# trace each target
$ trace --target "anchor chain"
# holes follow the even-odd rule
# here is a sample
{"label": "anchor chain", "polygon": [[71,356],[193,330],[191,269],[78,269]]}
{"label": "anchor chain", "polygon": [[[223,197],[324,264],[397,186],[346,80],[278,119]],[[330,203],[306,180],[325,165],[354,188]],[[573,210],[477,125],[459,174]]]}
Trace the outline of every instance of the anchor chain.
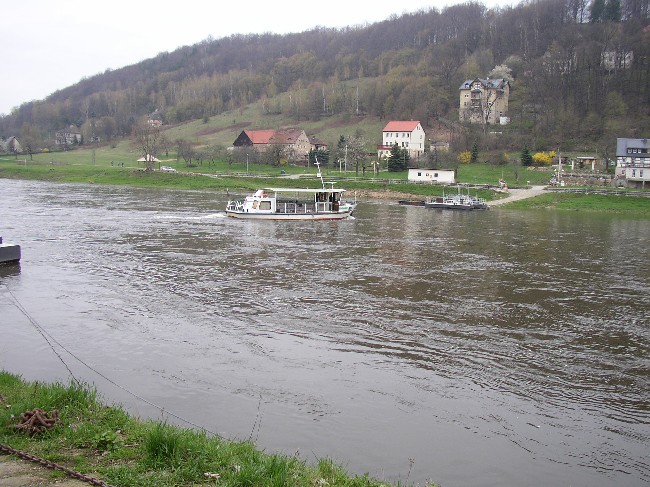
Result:
{"label": "anchor chain", "polygon": [[41,465],[49,469],[62,471],[71,477],[88,483],[98,487],[113,487],[108,484],[100,480],[74,471],[68,468],[24,452],[12,448],[7,445],[0,443],[0,451],[1,451],[7,454],[12,454],[24,459]]}

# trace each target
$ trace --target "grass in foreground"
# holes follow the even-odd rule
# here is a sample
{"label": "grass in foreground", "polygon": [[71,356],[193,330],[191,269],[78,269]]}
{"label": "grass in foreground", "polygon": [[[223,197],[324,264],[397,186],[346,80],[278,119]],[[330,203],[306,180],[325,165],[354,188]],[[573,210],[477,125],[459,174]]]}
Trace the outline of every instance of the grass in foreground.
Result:
{"label": "grass in foreground", "polygon": [[[143,421],[129,417],[121,408],[102,406],[94,389],[87,386],[25,382],[15,375],[0,370],[0,442],[14,448],[52,461],[84,474],[93,476],[115,486],[181,486],[200,485],[239,486],[337,486],[370,487],[387,485],[366,476],[351,476],[329,459],[320,459],[312,466],[297,457],[264,453],[256,449],[253,443],[230,441],[159,422]],[[14,428],[21,413],[39,408],[49,412],[55,409],[59,411],[60,420],[53,429],[32,437]]]}
{"label": "grass in foreground", "polygon": [[542,209],[575,210],[626,215],[636,217],[650,217],[650,198],[630,195],[610,195],[551,192],[532,198],[509,203],[503,207],[518,209]]}

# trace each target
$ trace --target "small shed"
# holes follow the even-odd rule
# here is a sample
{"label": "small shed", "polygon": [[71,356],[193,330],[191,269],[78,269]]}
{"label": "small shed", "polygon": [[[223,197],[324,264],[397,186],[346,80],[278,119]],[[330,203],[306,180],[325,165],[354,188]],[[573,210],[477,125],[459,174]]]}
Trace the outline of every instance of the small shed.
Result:
{"label": "small shed", "polygon": [[579,169],[583,169],[590,166],[592,172],[595,171],[596,161],[597,163],[597,157],[593,156],[579,156],[572,160],[571,163],[572,170],[575,170],[577,164]]}
{"label": "small shed", "polygon": [[159,162],[161,161],[154,156],[148,154],[138,159],[137,162]]}
{"label": "small shed", "polygon": [[410,168],[408,171],[408,180],[415,182],[441,183],[446,184],[451,184],[455,183],[455,171],[451,170],[431,169],[416,169]]}

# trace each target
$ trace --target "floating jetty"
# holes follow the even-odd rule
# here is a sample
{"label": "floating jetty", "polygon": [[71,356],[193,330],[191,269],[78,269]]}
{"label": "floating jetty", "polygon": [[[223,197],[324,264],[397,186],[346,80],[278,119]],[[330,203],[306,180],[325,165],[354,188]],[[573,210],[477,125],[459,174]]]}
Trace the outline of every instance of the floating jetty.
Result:
{"label": "floating jetty", "polygon": [[15,263],[20,261],[21,257],[21,249],[19,245],[13,244],[3,243],[2,237],[0,237],[0,264],[7,263]]}

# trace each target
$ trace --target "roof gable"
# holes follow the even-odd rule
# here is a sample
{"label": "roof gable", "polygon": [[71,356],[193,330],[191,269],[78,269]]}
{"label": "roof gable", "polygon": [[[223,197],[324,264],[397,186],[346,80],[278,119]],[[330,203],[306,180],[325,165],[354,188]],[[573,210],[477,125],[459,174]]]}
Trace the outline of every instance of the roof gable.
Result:
{"label": "roof gable", "polygon": [[384,132],[411,132],[417,128],[420,123],[419,121],[390,121],[383,129]]}
{"label": "roof gable", "polygon": [[270,139],[269,143],[284,144],[293,144],[303,135],[304,131],[300,129],[284,129],[275,131]]}
{"label": "roof gable", "polygon": [[269,144],[270,139],[272,138],[275,132],[274,130],[245,130],[244,132],[253,144]]}
{"label": "roof gable", "polygon": [[[634,149],[645,150],[645,156],[650,155],[650,139],[646,138],[642,139],[624,138],[617,138],[617,142],[616,157],[624,157],[628,155],[628,149]],[[643,153],[639,153],[640,156]]]}
{"label": "roof gable", "polygon": [[501,78],[490,79],[490,78],[485,79],[477,78],[474,79],[469,79],[464,82],[461,85],[459,89],[464,90],[471,89],[472,85],[476,82],[480,82],[485,88],[492,89],[497,89],[502,88],[510,82]]}

